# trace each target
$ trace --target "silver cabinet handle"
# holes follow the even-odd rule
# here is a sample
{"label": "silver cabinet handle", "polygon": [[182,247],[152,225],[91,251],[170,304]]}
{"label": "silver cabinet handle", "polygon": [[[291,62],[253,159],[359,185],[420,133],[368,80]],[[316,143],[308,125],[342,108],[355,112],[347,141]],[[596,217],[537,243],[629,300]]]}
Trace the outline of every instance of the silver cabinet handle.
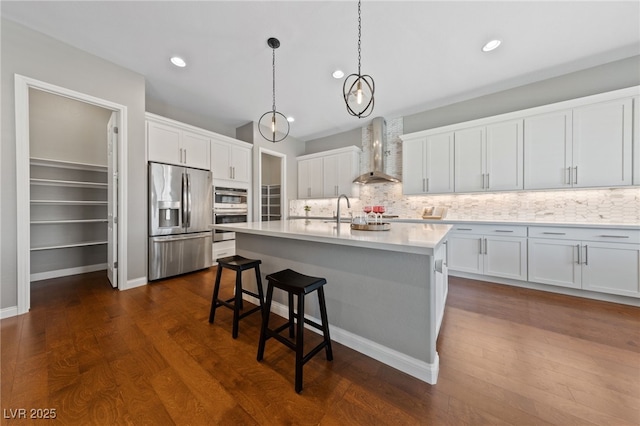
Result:
{"label": "silver cabinet handle", "polygon": [[494,230],[494,232],[507,233],[512,233],[515,231],[511,230]]}
{"label": "silver cabinet handle", "polygon": [[577,264],[581,264],[581,248],[580,244],[576,244],[577,252]]}
{"label": "silver cabinet handle", "polygon": [[566,235],[566,233],[558,232],[542,232],[542,234],[549,235]]}
{"label": "silver cabinet handle", "polygon": [[584,265],[587,265],[588,267],[588,245],[586,245],[584,246],[585,250],[585,258]]}
{"label": "silver cabinet handle", "polygon": [[484,242],[484,253],[486,256],[488,252],[487,251],[487,240],[485,237]]}
{"label": "silver cabinet handle", "polygon": [[458,228],[455,230],[462,231],[472,231],[472,229],[470,228]]}
{"label": "silver cabinet handle", "polygon": [[573,184],[575,185],[578,184],[578,166],[576,166],[574,167],[575,175]]}
{"label": "silver cabinet handle", "polygon": [[184,162],[186,165],[187,161],[187,149],[184,149]]}
{"label": "silver cabinet handle", "polygon": [[423,180],[423,192],[426,192],[426,180],[425,178],[421,179]]}
{"label": "silver cabinet handle", "polygon": [[600,235],[600,237],[607,238],[619,238],[623,239],[630,238],[629,236],[619,235]]}
{"label": "silver cabinet handle", "polygon": [[427,178],[426,181],[426,192],[429,192],[429,178]]}

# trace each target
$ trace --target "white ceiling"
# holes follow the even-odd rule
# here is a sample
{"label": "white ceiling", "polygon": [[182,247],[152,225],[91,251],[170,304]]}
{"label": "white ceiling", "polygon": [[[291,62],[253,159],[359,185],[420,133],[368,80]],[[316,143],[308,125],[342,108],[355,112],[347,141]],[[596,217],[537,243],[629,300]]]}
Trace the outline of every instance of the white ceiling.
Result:
{"label": "white ceiling", "polygon": [[[338,67],[348,74],[357,71],[357,1],[131,1],[125,2],[1,1],[2,16],[146,76],[147,99],[214,118],[218,122],[234,128],[256,120],[272,106],[271,50],[265,42],[271,35],[280,39],[282,45],[276,52],[276,109],[295,118],[290,135],[308,140],[361,127],[365,122],[347,114],[342,97],[342,80],[334,80],[330,74]],[[377,88],[373,116],[398,117],[430,108],[640,54],[640,1],[383,1],[365,0],[362,5],[362,72],[373,77]],[[502,38],[502,46],[492,53],[482,53],[481,46],[491,38]],[[168,63],[171,55],[181,55],[189,65],[182,70]]]}

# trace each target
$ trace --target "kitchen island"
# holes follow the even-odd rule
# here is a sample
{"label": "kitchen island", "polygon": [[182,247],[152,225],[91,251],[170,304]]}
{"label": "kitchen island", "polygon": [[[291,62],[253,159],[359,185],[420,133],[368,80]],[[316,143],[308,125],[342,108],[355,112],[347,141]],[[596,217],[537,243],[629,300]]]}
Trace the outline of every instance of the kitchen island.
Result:
{"label": "kitchen island", "polygon": [[[289,268],[304,274],[327,278],[325,293],[332,340],[340,343],[431,384],[436,384],[439,363],[436,341],[443,315],[447,289],[446,250],[446,237],[451,225],[393,223],[388,231],[358,231],[350,229],[350,224],[313,220],[297,219],[283,221],[215,225],[216,229],[232,230],[236,232],[236,250],[239,255],[262,260],[261,270],[264,275]],[[274,294],[273,312],[283,316],[287,314],[284,294]],[[305,314],[318,321],[318,308],[312,297]],[[255,286],[255,279],[249,273],[242,277],[249,286]]]}

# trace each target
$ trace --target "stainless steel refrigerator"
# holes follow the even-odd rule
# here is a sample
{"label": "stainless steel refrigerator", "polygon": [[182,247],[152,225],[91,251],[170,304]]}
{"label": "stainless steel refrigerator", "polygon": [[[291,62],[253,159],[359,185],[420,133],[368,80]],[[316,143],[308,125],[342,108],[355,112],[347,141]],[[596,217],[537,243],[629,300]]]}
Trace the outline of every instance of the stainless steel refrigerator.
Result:
{"label": "stainless steel refrigerator", "polygon": [[148,280],[154,280],[210,267],[212,263],[212,233],[211,229],[212,213],[212,172],[202,170],[157,163],[149,163],[149,207],[149,255]]}

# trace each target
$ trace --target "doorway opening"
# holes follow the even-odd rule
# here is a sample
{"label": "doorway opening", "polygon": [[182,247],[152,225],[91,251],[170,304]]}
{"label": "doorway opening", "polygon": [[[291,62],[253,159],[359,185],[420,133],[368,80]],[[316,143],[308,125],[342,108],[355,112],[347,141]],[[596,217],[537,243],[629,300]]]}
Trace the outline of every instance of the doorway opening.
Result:
{"label": "doorway opening", "polygon": [[285,173],[286,155],[260,147],[259,153],[260,157],[259,168],[260,206],[259,205],[260,221],[278,221],[286,218],[285,211],[285,200],[286,196],[285,177]]}
{"label": "doorway opening", "polygon": [[121,105],[22,76],[16,75],[16,146],[17,196],[18,314],[26,313],[30,308],[30,290],[32,281],[53,278],[106,269],[108,278],[114,288],[121,288],[126,282],[126,205],[122,202],[126,180],[126,107]]}

